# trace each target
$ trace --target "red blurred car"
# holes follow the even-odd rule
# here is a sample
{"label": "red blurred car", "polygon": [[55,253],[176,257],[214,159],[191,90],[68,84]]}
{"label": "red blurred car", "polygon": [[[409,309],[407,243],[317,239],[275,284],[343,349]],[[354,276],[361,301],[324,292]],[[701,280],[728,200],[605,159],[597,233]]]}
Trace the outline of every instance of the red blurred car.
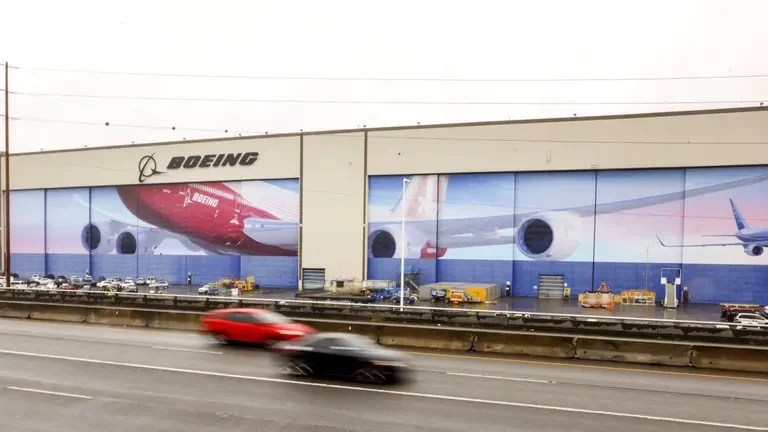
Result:
{"label": "red blurred car", "polygon": [[224,343],[237,342],[255,343],[269,345],[273,343],[293,340],[316,332],[313,328],[293,321],[278,313],[261,309],[237,308],[213,310],[207,313],[202,320],[201,332],[207,334]]}

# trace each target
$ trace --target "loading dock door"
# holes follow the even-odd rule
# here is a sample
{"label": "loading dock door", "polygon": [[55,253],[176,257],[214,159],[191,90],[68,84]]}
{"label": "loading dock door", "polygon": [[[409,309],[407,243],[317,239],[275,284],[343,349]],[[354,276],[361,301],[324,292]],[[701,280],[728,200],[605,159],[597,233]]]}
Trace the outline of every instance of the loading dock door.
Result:
{"label": "loading dock door", "polygon": [[562,298],[565,284],[563,275],[544,275],[540,274],[538,280],[538,298]]}

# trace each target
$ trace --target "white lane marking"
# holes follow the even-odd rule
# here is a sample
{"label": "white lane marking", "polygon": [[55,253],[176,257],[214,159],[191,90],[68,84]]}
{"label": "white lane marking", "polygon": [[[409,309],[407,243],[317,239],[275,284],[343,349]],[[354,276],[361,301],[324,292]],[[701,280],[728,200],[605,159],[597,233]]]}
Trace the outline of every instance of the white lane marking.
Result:
{"label": "white lane marking", "polygon": [[538,383],[549,384],[556,384],[556,382],[552,381],[531,379],[510,377],[497,376],[476,374],[458,373],[446,372],[447,375],[460,376],[478,378],[483,378],[500,380],[504,380],[524,382]]}
{"label": "white lane marking", "polygon": [[167,347],[157,346],[153,346],[150,348],[157,349],[167,350],[178,351],[187,352],[202,353],[209,354],[222,355],[223,353],[224,352],[209,351],[203,350],[189,349],[177,348]]}
{"label": "white lane marking", "polygon": [[734,429],[764,431],[768,431],[768,427],[762,427],[685,419],[616,412],[601,411],[585,409],[522,403],[452,396],[401,391],[310,382],[297,381],[285,379],[239,375],[215,372],[126,363],[55,355],[5,350],[0,350],[0,354],[4,354],[98,364],[153,370],[229,378],[317,387],[406,396],[494,405],[555,411],[574,413],[599,415],[686,424],[729,428]]}
{"label": "white lane marking", "polygon": [[92,399],[92,397],[80,395],[48,391],[35,389],[16,387],[8,386],[7,389],[12,390],[20,391],[37,393],[53,395],[60,396],[75,398],[84,399]]}

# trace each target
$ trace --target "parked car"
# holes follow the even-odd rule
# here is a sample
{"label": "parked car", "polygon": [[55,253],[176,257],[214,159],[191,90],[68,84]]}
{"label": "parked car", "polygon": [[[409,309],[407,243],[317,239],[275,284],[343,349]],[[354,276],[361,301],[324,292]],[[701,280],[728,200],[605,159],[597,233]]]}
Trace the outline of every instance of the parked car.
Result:
{"label": "parked car", "polygon": [[202,333],[209,335],[218,341],[223,343],[236,342],[255,343],[268,345],[275,342],[289,341],[306,335],[315,333],[314,329],[306,325],[294,322],[290,319],[278,313],[261,309],[239,308],[213,310],[207,313],[202,319],[201,328]]}
{"label": "parked car", "polygon": [[169,283],[163,280],[158,280],[148,285],[149,293],[152,294],[159,294],[166,293],[169,287]]}
{"label": "parked car", "polygon": [[742,329],[747,328],[758,329],[762,328],[763,329],[768,330],[768,319],[758,314],[754,313],[741,313],[735,317],[733,322],[737,325],[736,329]]}
{"label": "parked car", "polygon": [[97,283],[96,286],[100,288],[103,288],[118,287],[122,282],[120,278],[109,278],[104,280]]}
{"label": "parked car", "polygon": [[130,277],[126,277],[124,281],[119,283],[119,287],[121,291],[128,292],[138,292],[137,287],[132,278]]}
{"label": "parked car", "polygon": [[49,284],[53,283],[53,279],[50,279],[46,277],[43,277],[37,274],[33,274],[29,281],[28,282],[28,286],[31,287],[36,287],[40,286],[44,287],[48,287]]}
{"label": "parked car", "polygon": [[206,284],[199,288],[198,289],[198,294],[202,295],[217,296],[220,294],[220,290],[218,286],[213,284]]}
{"label": "parked car", "polygon": [[379,346],[365,336],[343,333],[318,333],[293,341],[276,344],[272,349],[281,357],[281,373],[292,375],[318,377],[322,376],[331,377],[351,378],[359,382],[378,383],[398,383],[406,379],[409,373],[409,367],[406,363],[407,357],[402,353]]}

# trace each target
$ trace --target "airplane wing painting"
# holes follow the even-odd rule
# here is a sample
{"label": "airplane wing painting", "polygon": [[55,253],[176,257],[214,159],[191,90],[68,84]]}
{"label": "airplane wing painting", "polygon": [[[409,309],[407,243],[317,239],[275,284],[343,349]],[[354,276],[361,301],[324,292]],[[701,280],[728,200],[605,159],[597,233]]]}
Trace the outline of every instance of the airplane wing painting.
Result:
{"label": "airplane wing painting", "polygon": [[[663,194],[594,205],[589,205],[536,212],[524,212],[505,215],[446,219],[435,220],[435,212],[418,214],[422,218],[406,221],[407,251],[405,256],[427,258],[435,254],[442,256],[446,249],[507,244],[516,244],[522,253],[532,259],[541,260],[560,260],[571,255],[579,244],[578,234],[582,219],[597,214],[608,214],[672,202],[768,181],[768,174],[718,184]],[[370,258],[391,258],[400,256],[401,242],[401,224],[397,211],[392,211],[390,220],[369,223],[368,249]],[[430,244],[438,237],[439,245]],[[512,233],[500,233],[512,229]],[[411,184],[418,181],[412,177]]]}

